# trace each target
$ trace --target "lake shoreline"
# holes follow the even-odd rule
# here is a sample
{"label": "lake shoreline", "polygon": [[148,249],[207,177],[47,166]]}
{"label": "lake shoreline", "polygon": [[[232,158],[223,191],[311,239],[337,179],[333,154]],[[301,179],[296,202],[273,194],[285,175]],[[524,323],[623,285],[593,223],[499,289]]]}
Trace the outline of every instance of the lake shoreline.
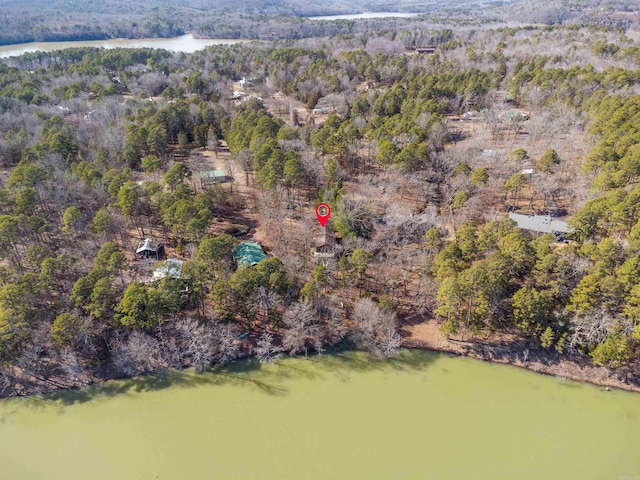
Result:
{"label": "lake shoreline", "polygon": [[[77,42],[88,42],[129,40],[134,41],[161,40],[168,40],[189,35],[198,40],[223,40],[243,42],[248,42],[260,40],[256,38],[239,38],[231,35],[211,37],[201,33],[197,30],[186,30],[178,29],[170,35],[149,36],[146,32],[124,34],[124,36],[112,36],[101,30],[95,30],[74,34],[52,33],[44,34],[40,37],[33,36],[29,38],[0,40],[0,47],[17,47],[32,44],[37,44]],[[299,20],[317,22],[322,21],[327,22],[348,20],[348,21],[401,18],[412,18],[428,14],[428,11],[408,11],[404,12],[370,11],[356,13],[332,12],[323,14],[303,15],[291,15],[287,17],[292,21]]]}
{"label": "lake shoreline", "polygon": [[[190,369],[97,384],[89,388],[0,402],[0,458],[2,477],[26,480],[82,480],[90,470],[98,479],[207,478],[235,478],[286,479],[302,471],[306,480],[363,478],[381,480],[399,477],[405,480],[471,478],[485,480],[500,478],[539,480],[553,471],[553,478],[612,479],[638,471],[640,460],[633,449],[640,439],[640,396],[601,389],[454,356],[404,349],[389,361],[371,361],[366,352],[338,349],[330,355],[284,358],[272,365],[247,360],[199,374]],[[462,468],[458,452],[466,452]],[[294,467],[287,458],[300,460]]]}
{"label": "lake shoreline", "polygon": [[168,37],[156,36],[158,37],[140,36],[120,36],[116,37],[105,35],[80,35],[76,36],[72,35],[66,36],[46,37],[39,39],[33,38],[14,41],[0,41],[0,47],[15,47],[37,43],[44,43],[42,44],[53,43],[80,42],[107,41],[118,40],[165,40],[191,34],[196,38],[208,39],[205,37],[199,37],[193,32],[185,32],[179,35],[175,35]]}
{"label": "lake shoreline", "polygon": [[[523,343],[509,345],[479,341],[464,341],[448,340],[449,346],[435,346],[429,342],[413,337],[403,339],[402,348],[461,357],[466,357],[492,364],[508,365],[548,376],[553,376],[561,380],[568,380],[600,387],[604,389],[614,389],[636,393],[640,393],[640,378],[629,378],[622,369],[616,370],[590,364],[588,358],[575,355],[561,357],[557,354],[550,354],[540,350],[532,350]],[[166,368],[130,376],[118,376],[107,373],[101,376],[97,374],[87,375],[70,384],[65,382],[59,377],[52,377],[30,385],[22,384],[11,392],[0,394],[0,400],[12,398],[22,398],[50,394],[56,392],[77,390],[114,380],[123,380],[159,374],[171,368]],[[232,363],[253,358],[248,349],[243,348],[243,353]],[[176,371],[181,371],[191,367],[186,366]],[[385,360],[370,360],[373,362]]]}
{"label": "lake shoreline", "polygon": [[588,355],[570,354],[561,355],[553,350],[549,351],[540,348],[536,348],[521,338],[507,335],[500,338],[487,340],[475,339],[469,341],[447,338],[441,333],[435,319],[422,323],[416,328],[406,330],[402,346],[406,348],[412,348],[472,358],[486,362],[511,366],[554,377],[593,385],[604,388],[613,388],[630,392],[640,393],[640,377],[632,376],[631,369],[620,368],[616,369],[593,365]]}
{"label": "lake shoreline", "polygon": [[442,347],[434,348],[415,339],[403,343],[403,348],[421,350],[471,358],[493,364],[507,365],[564,380],[568,380],[588,384],[606,389],[614,389],[637,393],[640,393],[640,378],[629,378],[623,369],[616,370],[602,366],[591,365],[589,358],[585,356],[571,355],[560,356],[529,348],[524,344],[515,346],[476,342],[463,342],[450,348]]}
{"label": "lake shoreline", "polygon": [[48,52],[73,48],[103,48],[107,49],[120,48],[144,48],[163,49],[175,52],[191,53],[212,46],[222,45],[227,46],[255,41],[250,39],[226,38],[213,38],[199,35],[194,32],[188,32],[183,35],[168,37],[148,37],[132,38],[126,37],[92,38],[68,40],[51,40],[45,41],[37,40],[26,42],[0,44],[0,58],[17,57],[27,53],[38,52]]}

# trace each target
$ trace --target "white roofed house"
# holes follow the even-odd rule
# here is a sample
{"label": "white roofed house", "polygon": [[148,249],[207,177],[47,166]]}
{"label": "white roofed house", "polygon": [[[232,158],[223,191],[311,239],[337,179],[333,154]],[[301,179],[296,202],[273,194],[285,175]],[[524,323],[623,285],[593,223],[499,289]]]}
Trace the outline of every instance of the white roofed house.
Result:
{"label": "white roofed house", "polygon": [[183,275],[183,261],[176,259],[168,259],[154,264],[152,275],[149,281],[157,285],[162,285],[166,293],[170,292],[179,293],[181,303],[190,302],[192,289],[192,279],[187,275]]}
{"label": "white roofed house", "polygon": [[242,79],[238,82],[241,87],[244,88],[250,86],[252,86],[254,81],[254,78],[250,78],[242,77]]}
{"label": "white roofed house", "polygon": [[154,258],[159,259],[163,254],[164,249],[162,245],[153,242],[152,238],[145,238],[144,242],[140,242],[136,250],[136,254],[141,257],[148,258]]}
{"label": "white roofed house", "polygon": [[153,281],[161,280],[167,278],[178,280],[182,278],[182,271],[183,261],[175,259],[168,259],[158,263],[154,269],[153,274]]}

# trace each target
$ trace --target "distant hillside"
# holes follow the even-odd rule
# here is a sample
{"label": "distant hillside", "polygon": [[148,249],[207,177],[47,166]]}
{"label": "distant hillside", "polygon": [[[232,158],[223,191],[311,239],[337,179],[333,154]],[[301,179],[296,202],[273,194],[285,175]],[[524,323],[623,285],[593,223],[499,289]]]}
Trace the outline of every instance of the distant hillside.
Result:
{"label": "distant hillside", "polygon": [[[461,10],[465,12],[504,3],[490,0],[475,2],[469,0],[429,1],[407,0],[391,4],[380,0],[312,0],[286,0],[282,1],[266,0],[219,1],[203,0],[111,0],[107,1],[89,0],[64,0],[23,2],[15,0],[0,0],[0,44],[22,43],[32,41],[55,41],[84,39],[165,37],[179,35],[189,31],[209,36],[213,35],[234,38],[246,35],[247,24],[268,24],[267,17],[296,17],[388,11],[422,13],[438,10]],[[314,35],[323,33],[309,32]]]}
{"label": "distant hillside", "polygon": [[640,7],[637,1],[633,0],[580,0],[576,1],[552,0],[543,0],[532,2],[519,0],[508,4],[493,7],[488,10],[505,19],[514,20],[524,23],[530,23],[552,25],[585,24],[592,24],[600,26],[613,26],[627,28],[638,28],[640,17],[638,13]]}
{"label": "distant hillside", "polygon": [[321,37],[362,31],[401,30],[413,21],[409,19],[377,19],[368,23],[360,22],[355,30],[351,24],[319,24],[301,17],[379,12],[428,13],[431,20],[436,19],[442,22],[482,22],[493,21],[555,25],[585,23],[603,26],[633,27],[638,25],[637,2],[630,0],[590,0],[567,2],[559,0],[544,0],[533,2],[526,0],[458,0],[436,1],[403,0],[392,4],[385,0],[285,0],[281,1],[269,0],[214,1],[210,0],[107,0],[63,0],[23,2],[16,0],[0,0],[0,44],[8,44],[41,41],[88,40],[114,38],[142,38],[169,37],[191,32],[204,37],[257,39],[262,38],[288,38]]}

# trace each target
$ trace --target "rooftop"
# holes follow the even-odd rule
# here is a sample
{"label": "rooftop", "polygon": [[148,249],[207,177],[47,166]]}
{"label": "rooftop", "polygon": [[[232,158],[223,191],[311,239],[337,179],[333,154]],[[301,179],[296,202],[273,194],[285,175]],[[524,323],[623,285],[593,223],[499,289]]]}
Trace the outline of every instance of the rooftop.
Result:
{"label": "rooftop", "polygon": [[314,236],[314,243],[315,247],[330,246],[334,246],[336,243],[335,235],[333,231],[329,230],[325,227],[323,227],[321,234]]}
{"label": "rooftop", "polygon": [[153,280],[160,280],[164,278],[180,279],[182,274],[183,261],[175,259],[169,259],[158,263],[154,269],[153,274]]}
{"label": "rooftop", "polygon": [[250,266],[254,266],[262,260],[268,257],[258,242],[244,242],[233,248],[232,252],[239,268],[244,265]]}
{"label": "rooftop", "polygon": [[211,171],[201,171],[200,173],[200,177],[203,178],[218,178],[225,177],[226,175],[224,170],[213,170]]}
{"label": "rooftop", "polygon": [[550,216],[533,215],[529,215],[514,213],[510,213],[508,217],[517,222],[519,228],[544,233],[551,233],[555,232],[570,233],[573,229],[564,221],[555,219]]}
{"label": "rooftop", "polygon": [[146,238],[143,244],[139,244],[137,250],[136,248],[136,253],[140,254],[146,251],[154,252],[154,254],[157,250],[157,247],[152,245],[152,239],[150,238]]}

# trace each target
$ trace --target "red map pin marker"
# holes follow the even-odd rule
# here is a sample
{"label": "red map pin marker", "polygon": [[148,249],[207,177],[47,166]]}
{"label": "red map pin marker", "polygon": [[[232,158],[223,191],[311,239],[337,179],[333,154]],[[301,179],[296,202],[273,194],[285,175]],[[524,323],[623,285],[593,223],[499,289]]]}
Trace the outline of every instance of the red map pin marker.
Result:
{"label": "red map pin marker", "polygon": [[331,212],[330,206],[325,203],[320,203],[316,208],[316,215],[318,220],[324,228],[330,216]]}

